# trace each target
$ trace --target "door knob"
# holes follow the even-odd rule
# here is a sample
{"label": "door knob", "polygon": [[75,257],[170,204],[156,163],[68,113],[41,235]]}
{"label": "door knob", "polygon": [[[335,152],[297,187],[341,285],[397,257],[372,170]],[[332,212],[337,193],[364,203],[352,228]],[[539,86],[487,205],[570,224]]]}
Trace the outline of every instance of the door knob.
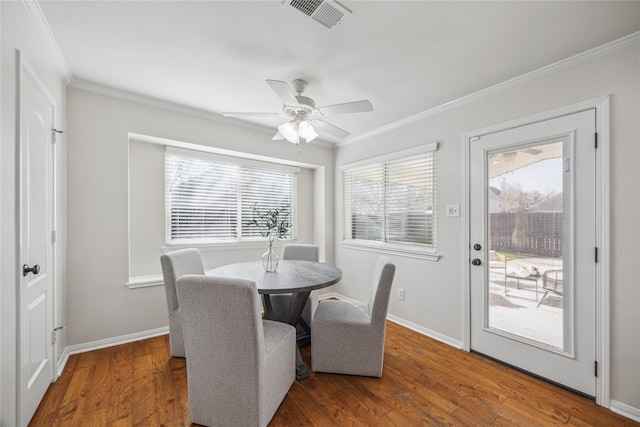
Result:
{"label": "door knob", "polygon": [[37,264],[30,268],[28,264],[24,264],[23,267],[23,276],[27,276],[31,271],[34,275],[37,275],[40,271],[40,266],[38,265]]}
{"label": "door knob", "polygon": [[476,258],[471,261],[472,265],[477,266],[481,265],[481,260],[477,258]]}

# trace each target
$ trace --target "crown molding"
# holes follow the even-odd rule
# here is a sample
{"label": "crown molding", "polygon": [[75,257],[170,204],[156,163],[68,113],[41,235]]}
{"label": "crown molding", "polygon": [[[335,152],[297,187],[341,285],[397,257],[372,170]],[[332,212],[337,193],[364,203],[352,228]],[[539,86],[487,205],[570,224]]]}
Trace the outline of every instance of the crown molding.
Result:
{"label": "crown molding", "polygon": [[39,4],[37,0],[21,0],[28,13],[47,49],[50,53],[53,59],[58,72],[67,85],[68,84],[73,81],[73,76],[63,55]]}
{"label": "crown molding", "polygon": [[[159,99],[91,82],[79,80],[75,80],[69,84],[69,87],[110,97],[140,104],[178,113],[213,121],[217,123],[224,124],[268,134],[273,135],[274,131],[271,127],[256,124],[232,118],[224,117],[220,114]],[[329,142],[319,140],[315,140],[312,144],[329,148],[333,148],[335,145]]]}
{"label": "crown molding", "polygon": [[424,119],[478,100],[557,72],[596,58],[604,56],[614,51],[622,49],[640,42],[640,31],[631,34],[597,47],[559,61],[498,84],[489,87],[413,115],[365,133],[359,134],[338,143],[338,148],[360,141],[403,127]]}
{"label": "crown molding", "polygon": [[218,114],[208,111],[152,97],[107,86],[92,82],[80,80],[76,80],[69,84],[69,87],[122,100],[158,108],[208,120],[212,120],[220,123],[224,123],[228,124],[234,122],[237,126],[258,131],[264,131],[269,128],[259,125],[251,124],[230,118],[225,118]]}

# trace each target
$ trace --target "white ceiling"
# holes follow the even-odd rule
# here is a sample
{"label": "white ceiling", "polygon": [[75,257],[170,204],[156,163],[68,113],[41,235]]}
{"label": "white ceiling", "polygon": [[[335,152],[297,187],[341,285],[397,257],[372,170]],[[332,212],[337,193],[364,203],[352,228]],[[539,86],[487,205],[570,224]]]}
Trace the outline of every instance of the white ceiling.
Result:
{"label": "white ceiling", "polygon": [[[40,0],[40,6],[76,82],[88,82],[217,114],[227,111],[281,112],[282,103],[264,80],[271,79],[287,81],[302,77],[311,83],[304,95],[314,98],[319,106],[365,99],[372,101],[374,112],[331,117],[328,121],[351,132],[352,138],[604,44],[640,30],[640,1],[498,1],[342,1],[353,12],[338,26],[328,29],[301,13],[283,6],[280,0],[246,1],[60,1]],[[270,118],[254,121],[274,129],[283,120]],[[324,141],[335,142],[339,140],[323,136]]]}

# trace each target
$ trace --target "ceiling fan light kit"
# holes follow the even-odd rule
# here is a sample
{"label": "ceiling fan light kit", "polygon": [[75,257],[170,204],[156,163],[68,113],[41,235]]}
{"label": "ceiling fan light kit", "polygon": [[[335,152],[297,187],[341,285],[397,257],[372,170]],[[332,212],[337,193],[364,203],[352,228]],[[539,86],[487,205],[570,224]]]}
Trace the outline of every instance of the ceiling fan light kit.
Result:
{"label": "ceiling fan light kit", "polygon": [[325,116],[372,111],[371,101],[365,100],[339,104],[316,108],[316,104],[313,99],[302,95],[309,83],[302,79],[294,79],[290,88],[286,82],[275,80],[266,81],[273,90],[283,102],[283,113],[221,113],[226,117],[247,117],[254,116],[271,117],[275,116],[290,117],[291,120],[278,126],[278,132],[274,135],[273,140],[280,140],[284,139],[299,146],[301,137],[307,144],[320,136],[318,131],[325,132],[337,138],[345,138],[351,134],[347,131],[322,120]]}
{"label": "ceiling fan light kit", "polygon": [[308,143],[316,139],[319,135],[310,123],[305,120],[300,118],[297,118],[289,122],[284,123],[278,126],[278,132],[273,139],[281,139],[283,138],[289,142],[296,144],[299,144],[301,137]]}

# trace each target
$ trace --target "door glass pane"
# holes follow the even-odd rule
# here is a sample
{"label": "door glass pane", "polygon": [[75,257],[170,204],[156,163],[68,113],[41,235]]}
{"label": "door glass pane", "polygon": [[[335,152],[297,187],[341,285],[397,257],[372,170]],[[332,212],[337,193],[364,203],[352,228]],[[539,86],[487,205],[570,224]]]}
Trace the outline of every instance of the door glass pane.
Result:
{"label": "door glass pane", "polygon": [[489,256],[487,308],[489,329],[537,345],[563,350],[565,346],[563,283],[563,208],[565,204],[563,153],[563,140],[553,140],[519,146],[515,151],[513,146],[506,151],[493,151],[488,153],[486,169],[488,182],[487,201]]}

